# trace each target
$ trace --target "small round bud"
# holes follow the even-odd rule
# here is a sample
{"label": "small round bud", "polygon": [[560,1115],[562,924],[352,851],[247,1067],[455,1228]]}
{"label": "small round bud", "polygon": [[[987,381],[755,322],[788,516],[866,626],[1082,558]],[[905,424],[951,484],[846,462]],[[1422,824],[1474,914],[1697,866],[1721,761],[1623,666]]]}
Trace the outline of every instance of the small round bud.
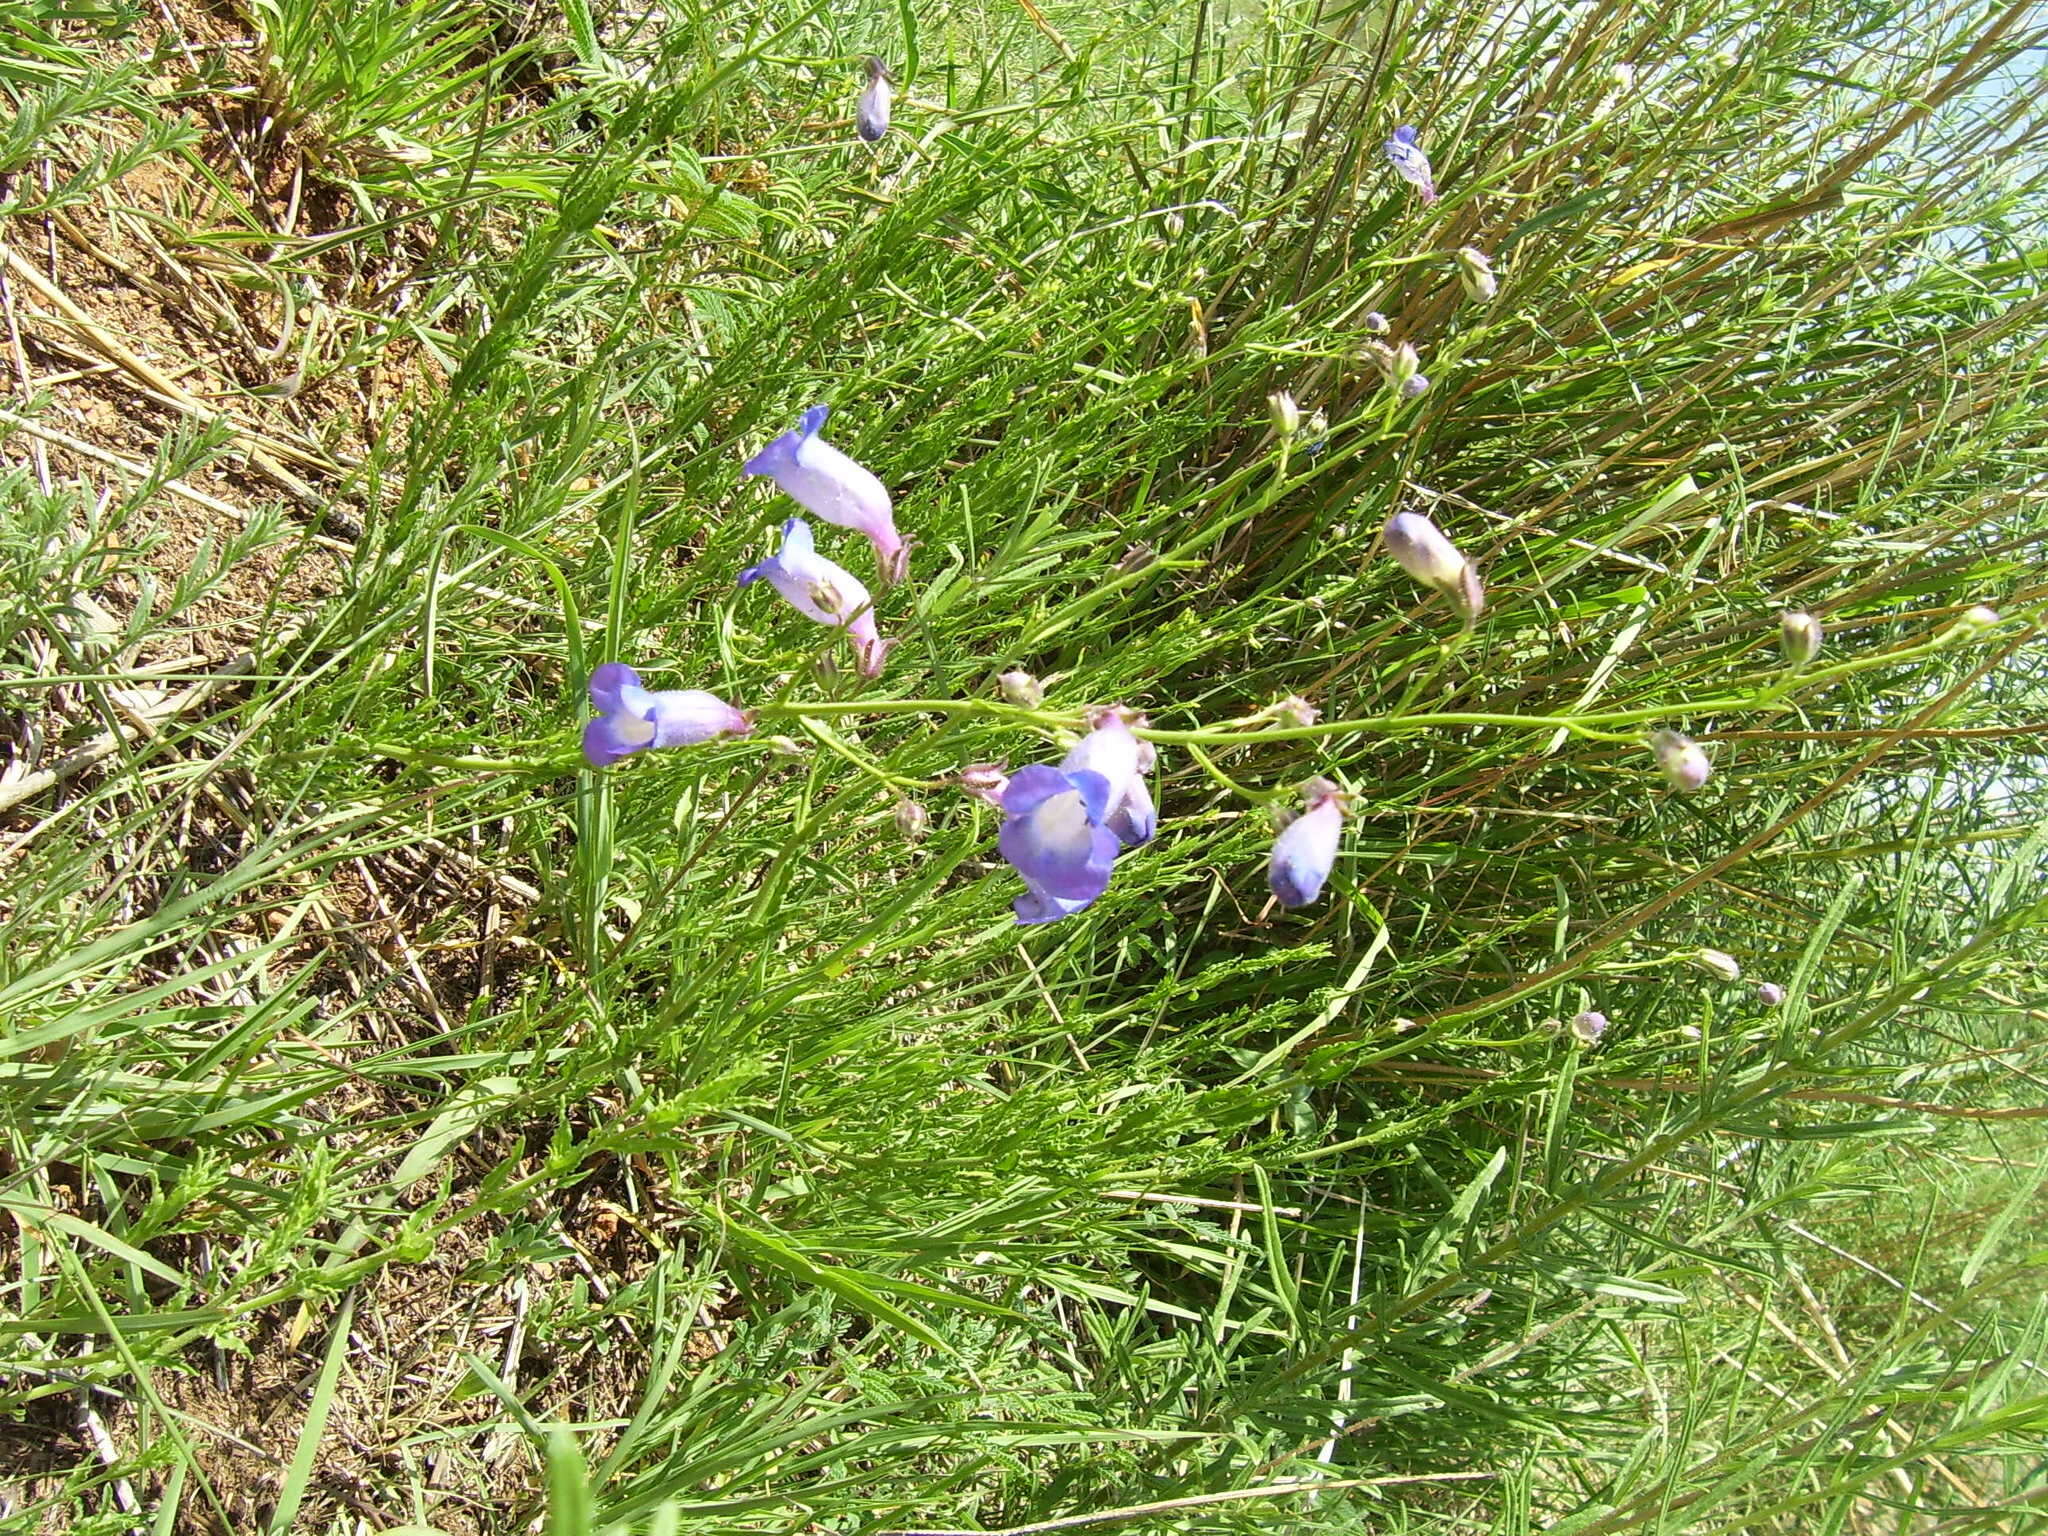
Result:
{"label": "small round bud", "polygon": [[1414,399],[1427,392],[1433,384],[1428,375],[1417,372],[1402,380],[1399,386],[1400,393],[1404,399]]}
{"label": "small round bud", "polygon": [[764,743],[774,754],[786,756],[801,756],[805,754],[806,748],[794,739],[786,735],[774,735],[766,738]]}
{"label": "small round bud", "polygon": [[1957,628],[1969,633],[1977,633],[1993,629],[2001,623],[2001,617],[1996,610],[1986,605],[1979,604],[1969,608],[1959,618]]}
{"label": "small round bud", "polygon": [[1308,701],[1296,695],[1290,695],[1273,704],[1266,713],[1281,725],[1305,727],[1314,725],[1320,718],[1321,711]]}
{"label": "small round bud", "polygon": [[1488,303],[1497,296],[1498,284],[1490,260],[1485,253],[1474,247],[1466,246],[1454,253],[1459,278],[1468,299],[1476,303]]}
{"label": "small round bud", "polygon": [[895,808],[894,817],[899,833],[908,841],[918,841],[926,835],[929,828],[929,814],[923,805],[906,797],[898,801]]}
{"label": "small round bud", "polygon": [[1031,674],[1020,670],[1013,670],[1000,675],[998,679],[999,688],[1005,700],[1016,707],[1037,710],[1044,703],[1044,692],[1042,683]]}
{"label": "small round bud", "polygon": [[1781,652],[1788,663],[1796,667],[1810,663],[1820,652],[1823,642],[1823,631],[1819,621],[1811,614],[1797,610],[1784,612],[1780,617],[1780,638]]}
{"label": "small round bud", "polygon": [[1726,982],[1732,983],[1740,980],[1742,973],[1740,963],[1732,956],[1716,949],[1702,948],[1694,956],[1696,963]]}
{"label": "small round bud", "polygon": [[1299,433],[1302,423],[1302,412],[1290,391],[1280,390],[1268,396],[1268,403],[1274,428],[1283,438],[1291,439]]}
{"label": "small round bud", "polygon": [[1578,1044],[1589,1047],[1599,1044],[1610,1022],[1603,1013],[1593,1010],[1586,1010],[1575,1015],[1570,1022],[1569,1028],[1574,1039]]}
{"label": "small round bud", "polygon": [[1756,988],[1757,1001],[1764,1007],[1775,1008],[1783,1002],[1785,995],[1783,987],[1773,982],[1762,982]]}
{"label": "small round bud", "polygon": [[1155,552],[1148,543],[1138,542],[1130,545],[1115,564],[1116,571],[1121,574],[1133,573],[1149,566],[1155,558]]}
{"label": "small round bud", "polygon": [[1702,749],[1689,738],[1675,731],[1659,730],[1651,734],[1649,742],[1660,768],[1674,788],[1686,793],[1697,792],[1711,777],[1711,765]]}
{"label": "small round bud", "polygon": [[1362,323],[1367,332],[1374,335],[1385,335],[1392,329],[1387,319],[1382,313],[1375,310],[1367,312],[1363,318]]}

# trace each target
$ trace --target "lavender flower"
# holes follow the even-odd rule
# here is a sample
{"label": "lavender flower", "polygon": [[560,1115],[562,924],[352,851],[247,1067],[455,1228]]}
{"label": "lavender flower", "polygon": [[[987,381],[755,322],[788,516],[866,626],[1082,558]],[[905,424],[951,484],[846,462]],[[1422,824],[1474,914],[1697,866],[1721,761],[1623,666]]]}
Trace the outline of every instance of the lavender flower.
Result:
{"label": "lavender flower", "polygon": [[811,530],[801,518],[791,518],[783,524],[781,549],[773,556],[740,573],[737,584],[743,588],[765,577],[785,600],[815,622],[844,629],[855,646],[864,676],[879,677],[887,651],[895,643],[879,637],[868,589],[845,569],[815,552]]}
{"label": "lavender flower", "polygon": [[1283,907],[1307,906],[1318,899],[1335,863],[1345,812],[1337,786],[1319,777],[1303,786],[1308,809],[1288,823],[1276,839],[1269,864],[1268,885]]}
{"label": "lavender flower", "polygon": [[862,139],[869,142],[880,141],[888,131],[891,105],[891,80],[886,64],[879,57],[869,56],[863,63],[868,83],[858,99],[856,114],[857,132]]}
{"label": "lavender flower", "polygon": [[1432,204],[1437,197],[1431,164],[1426,154],[1417,143],[1417,130],[1408,124],[1396,127],[1384,146],[1385,155],[1399,176],[1417,189],[1424,204]]}
{"label": "lavender flower", "polygon": [[1044,924],[1084,909],[1104,892],[1119,848],[1149,841],[1156,829],[1156,814],[1144,778],[1156,754],[1135,738],[1119,708],[1098,711],[1093,730],[1067,754],[1058,768],[1034,764],[1019,770],[1002,787],[997,801],[1007,817],[999,837],[999,850],[1025,880],[1027,891],[1012,904],[1019,924]]}
{"label": "lavender flower", "polygon": [[1106,823],[1123,845],[1131,847],[1149,841],[1156,832],[1156,812],[1145,778],[1156,760],[1156,749],[1134,737],[1119,707],[1097,711],[1091,732],[1069,751],[1059,767],[1069,775],[1091,771],[1104,779],[1108,793]]}
{"label": "lavender flower", "polygon": [[1609,1025],[1609,1021],[1603,1013],[1595,1010],[1586,1010],[1575,1015],[1570,1022],[1570,1031],[1575,1040],[1583,1046],[1592,1047],[1599,1043]]}
{"label": "lavender flower", "polygon": [[1381,535],[1390,555],[1413,579],[1450,596],[1470,625],[1484,609],[1484,589],[1471,562],[1464,557],[1429,517],[1421,513],[1399,512],[1388,518]]}
{"label": "lavender flower", "polygon": [[884,584],[901,581],[907,573],[908,546],[895,529],[890,493],[874,474],[819,436],[830,409],[821,403],[804,411],[796,428],[777,437],[744,465],[746,475],[769,475],[783,491],[816,516],[832,524],[858,531],[873,543]]}
{"label": "lavender flower", "polygon": [[1023,877],[1028,890],[1012,904],[1019,924],[1047,923],[1088,907],[1107,887],[1120,840],[1108,825],[1111,786],[1102,774],[1085,769],[1072,773],[1045,765],[1028,765],[1009,778],[1000,798],[1006,818],[998,838],[1000,853]]}
{"label": "lavender flower", "polygon": [[646,691],[637,672],[622,663],[609,662],[595,669],[588,684],[592,704],[601,714],[586,724],[582,745],[586,759],[595,768],[604,768],[628,755],[650,747],[663,748],[703,743],[722,735],[746,735],[753,729],[749,716],[703,690]]}
{"label": "lavender flower", "polygon": [[1649,742],[1660,768],[1674,788],[1686,793],[1697,792],[1711,777],[1711,765],[1703,750],[1689,738],[1675,731],[1660,730],[1650,733]]}

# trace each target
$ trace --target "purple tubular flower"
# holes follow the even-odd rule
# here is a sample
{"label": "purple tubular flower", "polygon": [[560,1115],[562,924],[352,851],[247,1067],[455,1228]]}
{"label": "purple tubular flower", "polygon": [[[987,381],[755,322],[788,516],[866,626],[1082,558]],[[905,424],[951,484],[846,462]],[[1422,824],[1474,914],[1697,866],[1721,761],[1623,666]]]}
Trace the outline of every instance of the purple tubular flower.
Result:
{"label": "purple tubular flower", "polygon": [[743,588],[764,577],[797,610],[818,623],[844,629],[855,646],[864,676],[879,677],[886,653],[895,642],[882,640],[877,630],[871,596],[863,583],[837,564],[816,553],[809,526],[800,518],[789,518],[782,527],[782,546],[773,556],[739,573],[738,585]]}
{"label": "purple tubular flower", "polygon": [[1312,790],[1308,809],[1288,824],[1275,841],[1269,867],[1269,887],[1283,906],[1292,908],[1309,905],[1318,899],[1335,863],[1344,817],[1342,802],[1333,787]]}
{"label": "purple tubular flower", "polygon": [[1385,142],[1384,151],[1389,162],[1402,178],[1416,188],[1425,204],[1434,203],[1437,195],[1434,184],[1432,167],[1426,154],[1417,143],[1417,130],[1411,125],[1402,125],[1395,128],[1391,137]]}
{"label": "purple tubular flower", "polygon": [[1104,823],[1124,846],[1135,846],[1149,841],[1156,832],[1156,810],[1145,779],[1155,753],[1133,735],[1121,714],[1112,709],[1099,713],[1092,732],[1067,753],[1059,770],[1070,775],[1089,773],[1100,776],[1107,788],[1107,809]]}
{"label": "purple tubular flower", "polygon": [[587,761],[595,768],[604,768],[626,756],[645,749],[695,745],[723,735],[748,735],[753,722],[741,711],[703,690],[648,691],[633,668],[612,661],[596,668],[589,681],[589,694],[599,716],[586,724],[582,745]]}
{"label": "purple tubular flower", "polygon": [[862,533],[873,543],[884,583],[898,582],[907,574],[908,546],[895,529],[891,496],[877,476],[819,436],[830,409],[821,403],[803,412],[797,428],[776,438],[744,465],[745,474],[770,476],[780,489],[821,520]]}
{"label": "purple tubular flower", "polygon": [[1006,819],[997,839],[1001,853],[1026,881],[1027,893],[1012,904],[1020,925],[1049,922],[1087,907],[1106,890],[1119,845],[1117,835],[1106,826],[1112,787],[1102,774],[1091,770],[1067,771],[1044,765],[1030,765],[1013,774],[1001,794]]}

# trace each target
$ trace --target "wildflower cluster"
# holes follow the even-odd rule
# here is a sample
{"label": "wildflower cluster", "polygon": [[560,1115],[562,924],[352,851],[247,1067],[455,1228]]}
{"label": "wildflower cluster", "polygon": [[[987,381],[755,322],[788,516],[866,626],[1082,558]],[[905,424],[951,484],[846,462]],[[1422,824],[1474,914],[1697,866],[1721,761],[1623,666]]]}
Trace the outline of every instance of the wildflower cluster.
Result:
{"label": "wildflower cluster", "polygon": [[[1084,910],[1105,894],[1119,860],[1153,839],[1159,823],[1149,782],[1158,758],[1143,716],[1116,704],[1084,713],[1087,730],[1056,763],[968,765],[957,774],[960,788],[1002,812],[996,847],[1024,883],[1012,906],[1019,924],[1044,924]],[[873,549],[877,587],[884,592],[908,579],[911,544],[896,527],[893,500],[881,478],[821,436],[830,411],[820,403],[744,463],[744,473],[768,478],[813,517],[863,537]],[[583,755],[600,770],[645,749],[686,746],[751,732],[753,716],[702,690],[650,691],[630,667],[610,661],[588,679],[596,717],[584,727]],[[738,573],[739,588],[764,581],[805,618],[844,634],[863,676],[880,677],[894,641],[882,635],[876,595],[864,581],[818,548],[810,523],[794,515],[783,522],[776,552]],[[1337,864],[1350,801],[1339,784],[1317,777],[1299,786],[1300,809],[1281,811],[1267,869],[1270,892],[1281,907],[1300,908],[1318,901]],[[1488,599],[1477,565],[1427,514],[1397,509],[1380,530],[1387,555],[1416,582],[1446,600],[1470,632],[1485,611]],[[1705,748],[1674,729],[1655,729],[1637,737],[1672,788],[1689,795],[1703,791],[1714,772]],[[1431,387],[1413,343],[1380,341],[1392,328],[1377,311],[1366,316],[1365,354],[1398,397],[1415,398]],[[1437,198],[1435,174],[1415,128],[1404,124],[1384,144],[1390,166],[1429,204]],[[1817,659],[1824,643],[1821,622],[1806,611],[1787,611],[1778,622],[1781,653],[1794,678]],[[1306,419],[1292,393],[1281,389],[1267,400],[1283,456],[1298,437],[1318,452],[1329,429],[1321,411]],[[870,59],[856,117],[861,138],[879,141],[888,131],[891,79],[882,61]],[[1005,704],[1043,728],[1044,686],[1027,672],[1012,669],[995,680]],[[1467,299],[1489,304],[1500,287],[1490,258],[1468,245],[1453,256]],[[1310,702],[1291,696],[1254,718],[1272,725],[1314,731],[1320,715]],[[926,835],[930,813],[899,793],[895,823],[909,840]],[[1933,644],[1976,635],[1999,621],[1989,609],[1972,609]],[[1730,983],[1742,974],[1733,956],[1704,949],[1691,957],[1700,967]],[[1571,1021],[1580,1044],[1597,1045],[1608,1021],[1590,1010]],[[1196,752],[1201,767],[1234,791],[1268,801],[1280,798],[1243,790]],[[1757,995],[1769,1007],[1783,996],[1776,984],[1764,983]],[[1136,547],[1125,561],[1150,559],[1150,552]],[[1228,730],[1210,740],[1244,740]]]}

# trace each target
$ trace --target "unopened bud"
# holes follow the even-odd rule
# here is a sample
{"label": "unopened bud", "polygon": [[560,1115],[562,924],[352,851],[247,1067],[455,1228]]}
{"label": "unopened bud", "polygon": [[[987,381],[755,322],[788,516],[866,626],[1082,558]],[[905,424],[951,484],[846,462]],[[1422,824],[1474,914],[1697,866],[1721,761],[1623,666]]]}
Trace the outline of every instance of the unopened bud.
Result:
{"label": "unopened bud", "polygon": [[1739,962],[1732,956],[1716,949],[1702,948],[1693,957],[1700,966],[1727,982],[1732,983],[1740,980],[1742,972]]}
{"label": "unopened bud", "polygon": [[1802,611],[1787,611],[1780,616],[1780,637],[1781,651],[1786,661],[1793,666],[1803,666],[1812,661],[1820,652],[1823,642],[1822,626],[1814,616]]}
{"label": "unopened bud", "polygon": [[1004,765],[997,763],[970,764],[959,771],[958,781],[962,790],[991,804],[1000,805],[1001,797],[1008,784],[1008,776]]}
{"label": "unopened bud", "polygon": [[1375,310],[1367,312],[1363,318],[1362,323],[1367,332],[1374,335],[1383,335],[1388,333],[1391,328],[1389,322],[1383,314]]}
{"label": "unopened bud", "polygon": [[806,748],[794,739],[786,735],[774,735],[765,738],[765,744],[774,754],[786,756],[800,756],[805,754]]}
{"label": "unopened bud", "polygon": [[1570,1022],[1570,1031],[1577,1043],[1589,1047],[1599,1044],[1610,1022],[1603,1013],[1593,1010],[1586,1010],[1575,1015]]}
{"label": "unopened bud", "polygon": [[1944,638],[1971,639],[1996,628],[2002,620],[1996,610],[1986,605],[1978,604],[1966,609],[1946,632]]}
{"label": "unopened bud", "polygon": [[1764,1007],[1775,1008],[1783,1002],[1785,994],[1783,987],[1773,982],[1763,982],[1756,987],[1756,995],[1759,1003]]}
{"label": "unopened bud", "polygon": [[900,834],[907,840],[916,841],[925,837],[929,827],[929,814],[923,805],[906,797],[898,801],[895,808],[895,821]]}
{"label": "unopened bud", "polygon": [[1297,403],[1290,391],[1280,390],[1268,396],[1268,403],[1274,428],[1283,438],[1291,439],[1299,433],[1302,423],[1302,414]]}
{"label": "unopened bud", "polygon": [[1432,380],[1426,375],[1418,372],[1408,376],[1400,382],[1399,389],[1401,396],[1405,399],[1414,399],[1427,392],[1432,386]]}
{"label": "unopened bud", "polygon": [[1421,375],[1419,354],[1413,344],[1405,341],[1393,349],[1390,376],[1391,381],[1406,394],[1411,380]]}
{"label": "unopened bud", "polygon": [[1152,548],[1148,543],[1138,542],[1130,545],[1115,564],[1115,569],[1121,574],[1129,574],[1143,569],[1151,564],[1156,556]]}
{"label": "unopened bud", "polygon": [[1320,718],[1320,710],[1308,701],[1296,695],[1289,695],[1268,708],[1267,715],[1282,725],[1305,727],[1314,725]]}
{"label": "unopened bud", "polygon": [[1044,688],[1037,678],[1022,670],[1013,670],[1000,675],[998,679],[999,688],[1006,701],[1019,708],[1036,710],[1044,703]]}
{"label": "unopened bud", "polygon": [[1468,621],[1476,619],[1484,605],[1484,592],[1473,566],[1425,514],[1404,512],[1392,515],[1382,529],[1382,536],[1390,555],[1412,578],[1453,598]]}
{"label": "unopened bud", "polygon": [[1711,777],[1711,765],[1703,750],[1689,738],[1675,731],[1659,730],[1650,734],[1649,742],[1660,768],[1674,788],[1686,793],[1697,792]]}
{"label": "unopened bud", "polygon": [[1498,291],[1498,284],[1489,257],[1477,248],[1467,246],[1459,249],[1454,256],[1460,281],[1468,298],[1476,303],[1486,303],[1494,299]]}

